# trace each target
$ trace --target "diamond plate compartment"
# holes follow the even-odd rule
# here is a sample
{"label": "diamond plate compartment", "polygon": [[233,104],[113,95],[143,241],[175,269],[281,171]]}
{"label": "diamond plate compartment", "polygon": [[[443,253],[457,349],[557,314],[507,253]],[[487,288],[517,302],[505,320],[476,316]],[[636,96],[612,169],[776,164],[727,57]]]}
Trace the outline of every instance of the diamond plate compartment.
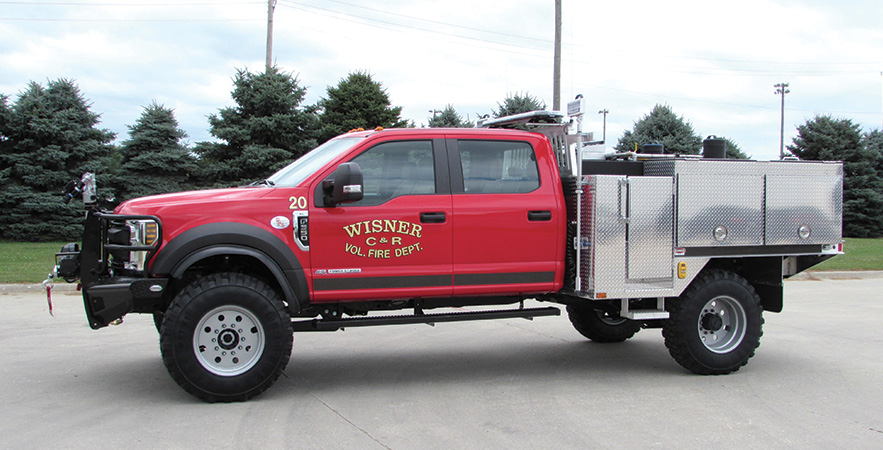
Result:
{"label": "diamond plate compartment", "polygon": [[677,247],[762,245],[764,235],[763,216],[764,194],[764,179],[762,175],[727,175],[713,173],[700,175],[688,174],[678,174],[677,223]]}
{"label": "diamond plate compartment", "polygon": [[814,161],[770,161],[679,159],[645,161],[645,175],[674,176],[678,177],[677,196],[677,245],[682,247],[699,246],[775,245],[830,243],[840,241],[842,234],[842,163]]}
{"label": "diamond plate compartment", "polygon": [[766,205],[767,211],[765,235],[767,245],[810,244],[836,243],[842,241],[842,202],[843,194],[841,177],[828,175],[792,176],[768,175],[767,180]]}
{"label": "diamond plate compartment", "polygon": [[630,177],[628,192],[629,197],[628,248],[628,279],[635,280],[658,278],[664,278],[669,286],[671,285],[673,248],[673,182],[671,177]]}
{"label": "diamond plate compartment", "polygon": [[582,291],[588,292],[605,291],[623,290],[626,277],[626,224],[624,217],[626,200],[620,193],[620,181],[623,177],[615,176],[594,175],[583,177],[587,184],[584,207],[582,213],[582,236],[587,237],[589,248],[583,250],[581,263]]}

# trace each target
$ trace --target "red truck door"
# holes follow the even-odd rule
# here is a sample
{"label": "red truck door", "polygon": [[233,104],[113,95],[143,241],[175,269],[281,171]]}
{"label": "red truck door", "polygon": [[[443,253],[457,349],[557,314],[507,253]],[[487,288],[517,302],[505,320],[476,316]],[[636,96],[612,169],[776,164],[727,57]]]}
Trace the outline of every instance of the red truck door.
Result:
{"label": "red truck door", "polygon": [[451,139],[447,141],[450,167],[453,208],[453,262],[455,295],[510,294],[551,291],[559,289],[563,274],[563,252],[562,235],[566,214],[562,199],[560,179],[551,169],[556,166],[548,152],[537,152],[536,147],[544,143],[541,137],[522,137],[514,140]]}
{"label": "red truck door", "polygon": [[[350,160],[359,164],[364,176],[364,197],[362,201],[329,207],[317,206],[310,209],[310,249],[312,272],[313,302],[340,301],[379,298],[408,298],[426,296],[450,296],[452,292],[451,203],[447,163],[443,139],[384,141],[370,146]],[[313,191],[320,189],[321,179],[314,182]]]}

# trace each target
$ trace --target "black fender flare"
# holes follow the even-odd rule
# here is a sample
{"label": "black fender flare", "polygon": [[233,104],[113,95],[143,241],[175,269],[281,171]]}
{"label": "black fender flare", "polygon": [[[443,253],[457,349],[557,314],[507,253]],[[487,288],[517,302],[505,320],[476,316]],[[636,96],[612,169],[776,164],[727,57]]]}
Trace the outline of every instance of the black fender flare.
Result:
{"label": "black fender flare", "polygon": [[227,254],[253,257],[262,263],[276,279],[292,314],[301,310],[310,299],[304,269],[289,246],[278,237],[266,230],[256,226],[237,222],[216,222],[195,227],[180,234],[166,244],[155,257],[151,269],[152,274],[166,274],[173,278],[179,278],[195,263],[208,257]]}

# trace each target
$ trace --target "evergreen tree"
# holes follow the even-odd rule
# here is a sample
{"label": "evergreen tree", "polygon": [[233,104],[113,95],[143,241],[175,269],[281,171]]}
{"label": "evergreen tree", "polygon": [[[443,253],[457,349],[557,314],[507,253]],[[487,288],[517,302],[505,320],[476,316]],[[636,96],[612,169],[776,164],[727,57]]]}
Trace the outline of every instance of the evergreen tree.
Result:
{"label": "evergreen tree", "polygon": [[428,127],[433,128],[441,127],[462,128],[469,128],[474,127],[473,123],[462,118],[450,104],[445,107],[445,109],[431,117],[428,122]]}
{"label": "evergreen tree", "polygon": [[726,152],[727,158],[732,159],[750,159],[750,157],[742,151],[738,144],[733,141],[729,138],[723,137],[727,144],[727,148]]}
{"label": "evergreen tree", "polygon": [[253,74],[245,70],[237,70],[232,97],[237,103],[236,107],[224,108],[209,117],[210,133],[224,143],[200,142],[193,151],[199,155],[202,175],[214,186],[246,183],[264,178],[316,146],[316,132],[318,124],[313,109],[300,107],[306,92],[293,74],[282,72],[274,66],[259,74]]}
{"label": "evergreen tree", "polygon": [[835,119],[830,116],[818,116],[798,127],[798,136],[793,139],[793,144],[787,147],[790,152],[801,159],[812,160],[839,160],[844,162],[843,230],[846,237],[878,237],[883,235],[883,183],[876,167],[879,163],[878,136],[867,136],[863,141],[860,131],[860,126],[847,119]]}
{"label": "evergreen tree", "polygon": [[869,155],[874,162],[874,167],[879,177],[883,177],[883,131],[876,129],[864,134],[862,138],[862,144],[869,153]]}
{"label": "evergreen tree", "polygon": [[32,81],[11,108],[4,106],[5,128],[2,132],[2,152],[0,161],[0,238],[15,240],[60,240],[75,239],[81,231],[82,205],[74,202],[70,205],[61,204],[60,190],[72,179],[78,180],[85,171],[95,172],[99,183],[107,173],[107,158],[111,151],[114,134],[107,130],[96,128],[100,116],[90,110],[89,104],[73,81],[64,79],[48,82],[46,88]]}
{"label": "evergreen tree", "polygon": [[359,71],[348,75],[345,79],[340,80],[337,87],[327,87],[327,97],[319,101],[318,107],[320,111],[321,133],[320,140],[323,142],[353,129],[372,129],[377,127],[390,128],[408,126],[408,122],[400,118],[402,107],[392,107],[388,94],[380,82],[376,82],[369,73]]}
{"label": "evergreen tree", "polygon": [[12,110],[8,103],[8,96],[0,94],[0,155],[6,154],[9,143],[9,127],[12,116]]}
{"label": "evergreen tree", "polygon": [[634,151],[636,143],[639,151],[644,144],[655,143],[663,144],[665,153],[700,154],[702,147],[702,138],[695,133],[691,124],[675,114],[669,106],[657,104],[650,113],[635,123],[633,130],[626,130],[615,148],[619,151]]}
{"label": "evergreen tree", "polygon": [[507,116],[521,113],[546,109],[546,104],[537,98],[526,93],[517,93],[510,95],[504,99],[503,103],[498,103],[498,108],[493,114],[495,118]]}
{"label": "evergreen tree", "polygon": [[5,189],[8,185],[12,170],[12,166],[7,160],[7,155],[12,154],[12,142],[10,137],[11,131],[10,130],[13,112],[11,107],[8,103],[8,96],[0,94],[0,187]]}
{"label": "evergreen tree", "polygon": [[179,128],[173,110],[153,102],[145,108],[141,116],[134,125],[129,126],[129,139],[121,144],[120,150],[121,162],[117,174],[113,179],[117,189],[118,200],[122,200],[149,195],[186,190],[192,186],[191,178],[196,168],[195,158],[180,141],[186,137],[186,133]]}

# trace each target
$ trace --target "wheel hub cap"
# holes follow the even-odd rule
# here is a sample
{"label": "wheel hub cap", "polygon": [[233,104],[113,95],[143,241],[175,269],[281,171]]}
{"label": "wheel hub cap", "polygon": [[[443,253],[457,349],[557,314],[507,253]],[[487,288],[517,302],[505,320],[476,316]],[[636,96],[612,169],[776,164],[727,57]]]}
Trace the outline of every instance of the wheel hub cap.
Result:
{"label": "wheel hub cap", "polygon": [[710,313],[706,313],[703,317],[701,322],[702,326],[705,330],[714,331],[718,331],[722,328],[723,324],[723,320],[720,316]]}
{"label": "wheel hub cap", "polygon": [[226,350],[230,350],[235,349],[240,340],[237,332],[230,329],[221,332],[218,336],[218,340],[220,347]]}
{"label": "wheel hub cap", "polygon": [[697,329],[700,340],[707,349],[715,353],[723,354],[735,350],[742,341],[746,333],[747,327],[747,315],[741,303],[734,298],[727,296],[718,296],[707,302],[700,315],[697,325]]}
{"label": "wheel hub cap", "polygon": [[226,305],[212,310],[205,314],[194,331],[193,346],[196,358],[205,369],[218,376],[235,376],[247,371],[257,363],[263,353],[266,337],[261,323],[251,311],[235,305]]}

